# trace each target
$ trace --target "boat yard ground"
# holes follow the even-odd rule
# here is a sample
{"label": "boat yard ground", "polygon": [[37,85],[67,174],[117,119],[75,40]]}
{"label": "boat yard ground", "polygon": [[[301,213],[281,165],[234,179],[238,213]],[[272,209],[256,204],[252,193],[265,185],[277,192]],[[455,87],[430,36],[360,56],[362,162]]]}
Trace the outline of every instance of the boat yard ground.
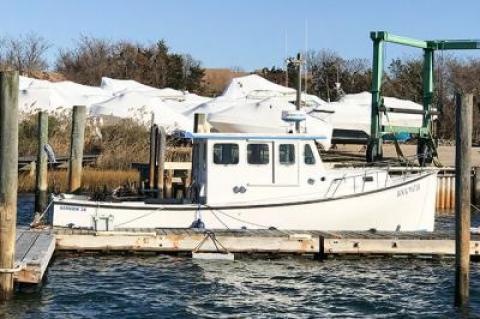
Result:
{"label": "boat yard ground", "polygon": [[[455,145],[443,145],[438,147],[439,160],[443,167],[455,167]],[[354,156],[365,155],[365,147],[362,145],[340,145],[340,144],[336,146],[335,151]],[[409,158],[412,158],[416,156],[416,150],[417,146],[408,144],[401,144],[400,146],[404,155]],[[472,147],[472,167],[480,167],[480,147]],[[395,148],[393,144],[384,144],[384,157],[389,158],[396,158],[397,154]]]}

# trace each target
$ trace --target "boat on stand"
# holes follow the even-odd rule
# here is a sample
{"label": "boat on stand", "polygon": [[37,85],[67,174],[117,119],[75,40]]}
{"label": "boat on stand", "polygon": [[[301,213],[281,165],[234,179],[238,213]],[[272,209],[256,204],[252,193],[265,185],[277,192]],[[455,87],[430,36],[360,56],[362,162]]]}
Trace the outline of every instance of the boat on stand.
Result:
{"label": "boat on stand", "polygon": [[[150,198],[134,201],[100,201],[73,194],[59,194],[52,197],[50,216],[53,227],[85,228],[106,231],[137,228],[195,228],[218,229],[270,229],[327,230],[430,231],[434,230],[435,201],[437,177],[436,170],[405,171],[401,174],[391,174],[388,167],[342,168],[327,168],[322,161],[316,144],[326,136],[302,133],[267,134],[253,133],[195,133],[183,132],[181,137],[192,140],[195,154],[192,164],[192,180],[188,198],[178,200]],[[289,116],[298,119],[298,113]]]}

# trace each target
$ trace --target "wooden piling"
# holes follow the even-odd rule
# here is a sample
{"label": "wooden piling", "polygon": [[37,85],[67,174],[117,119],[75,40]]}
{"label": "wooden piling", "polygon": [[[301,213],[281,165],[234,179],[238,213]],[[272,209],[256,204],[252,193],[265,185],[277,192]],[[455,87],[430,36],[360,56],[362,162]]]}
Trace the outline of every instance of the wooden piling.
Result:
{"label": "wooden piling", "polygon": [[45,146],[48,142],[48,115],[45,111],[38,112],[38,128],[37,126],[38,134],[38,147],[37,151],[36,172],[35,202],[35,212],[42,213],[46,209],[48,197],[47,193],[48,183],[47,177],[48,169],[48,158],[47,153],[45,150]]}
{"label": "wooden piling", "polygon": [[84,137],[85,128],[86,120],[86,106],[73,106],[72,123],[71,141],[70,154],[69,166],[68,181],[68,186],[69,192],[74,192],[78,190],[81,186],[82,169],[83,161]]}
{"label": "wooden piling", "polygon": [[[198,143],[194,140],[192,143],[192,167],[189,173],[187,188],[186,194],[188,198],[193,199],[191,200],[196,200],[196,193],[193,187],[197,183],[196,179],[198,172],[200,168],[198,167],[199,163],[199,148]],[[193,129],[194,133],[204,133],[206,126],[206,114],[200,113],[194,113],[194,127]]]}
{"label": "wooden piling", "polygon": [[449,210],[452,209],[452,205],[451,201],[453,197],[452,194],[452,177],[446,177],[444,178],[445,184],[445,209]]}
{"label": "wooden piling", "polygon": [[206,114],[202,113],[195,113],[194,116],[194,132],[197,133],[207,133],[207,125]]}
{"label": "wooden piling", "polygon": [[[16,217],[18,170],[18,85],[19,80],[18,72],[8,71],[10,72],[0,72],[0,268],[6,270],[14,268],[16,233]],[[11,298],[13,294],[13,272],[0,272],[0,300],[6,300]]]}
{"label": "wooden piling", "polygon": [[174,170],[170,169],[169,169],[167,170],[166,171],[166,175],[164,188],[165,198],[173,198],[173,186]]}
{"label": "wooden piling", "polygon": [[159,126],[157,130],[156,145],[156,171],[155,175],[156,179],[156,188],[157,192],[156,194],[157,198],[164,198],[164,177],[165,165],[166,143],[166,133],[163,127]]}
{"label": "wooden piling", "polygon": [[153,124],[151,127],[150,134],[150,148],[149,169],[149,190],[153,190],[155,186],[155,170],[156,162],[155,164],[156,152],[156,143],[157,125]]}
{"label": "wooden piling", "polygon": [[467,306],[469,302],[469,268],[470,256],[469,252],[470,238],[470,227],[471,175],[472,120],[473,108],[473,94],[467,94],[463,95],[456,93],[456,151],[455,160],[456,170],[455,203],[456,241],[456,269],[455,292],[455,305],[463,308]]}

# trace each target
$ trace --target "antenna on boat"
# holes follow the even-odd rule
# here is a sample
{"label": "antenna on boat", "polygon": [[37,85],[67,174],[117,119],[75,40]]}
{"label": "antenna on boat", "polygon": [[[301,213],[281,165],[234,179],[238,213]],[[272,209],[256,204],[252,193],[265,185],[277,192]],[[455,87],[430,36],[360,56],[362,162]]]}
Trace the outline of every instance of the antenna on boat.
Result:
{"label": "antenna on boat", "polygon": [[[297,83],[296,98],[296,111],[300,111],[301,107],[301,101],[302,89],[301,91],[302,83],[301,85],[302,77],[302,64],[303,62],[301,53],[298,53],[296,59],[287,59],[287,63],[292,65],[296,67],[298,75]],[[294,121],[295,123],[295,131],[296,133],[300,133],[300,120],[285,119],[282,115],[282,119],[283,119],[287,121]]]}
{"label": "antenna on boat", "polygon": [[152,127],[155,123],[155,114],[152,110],[151,115],[151,123],[150,123]]}
{"label": "antenna on boat", "polygon": [[285,44],[284,42],[285,48],[284,64],[285,68],[285,86],[288,87],[288,81],[289,83],[288,74],[288,67],[289,63],[288,54],[288,36],[286,28],[285,30]]}
{"label": "antenna on boat", "polygon": [[305,106],[307,103],[307,89],[308,69],[308,65],[307,61],[308,57],[308,21],[309,20],[305,19],[305,42],[304,61],[304,66],[305,70],[304,75],[304,82],[305,102]]}

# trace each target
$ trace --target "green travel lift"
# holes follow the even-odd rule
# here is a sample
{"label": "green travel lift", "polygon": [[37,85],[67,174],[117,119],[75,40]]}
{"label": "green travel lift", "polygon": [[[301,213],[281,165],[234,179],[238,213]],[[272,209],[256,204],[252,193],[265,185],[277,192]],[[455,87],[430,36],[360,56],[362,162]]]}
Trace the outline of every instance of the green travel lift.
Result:
{"label": "green travel lift", "polygon": [[[372,77],[371,134],[368,143],[366,157],[368,162],[380,161],[383,157],[383,153],[382,148],[384,136],[387,135],[396,136],[401,133],[409,133],[418,139],[417,146],[417,154],[420,165],[424,165],[432,162],[434,156],[437,156],[434,142],[432,134],[432,120],[433,116],[437,115],[438,111],[432,108],[432,101],[434,85],[433,71],[434,67],[434,54],[435,50],[451,50],[480,49],[480,41],[474,40],[439,40],[425,41],[394,35],[384,31],[371,32],[370,36],[373,42],[373,58]],[[386,42],[423,49],[424,58],[423,67],[423,110],[414,110],[402,108],[397,108],[385,105],[381,92],[382,81],[384,72],[384,48]],[[394,113],[417,114],[423,116],[422,127],[409,127],[385,125],[382,118],[389,113]]]}

